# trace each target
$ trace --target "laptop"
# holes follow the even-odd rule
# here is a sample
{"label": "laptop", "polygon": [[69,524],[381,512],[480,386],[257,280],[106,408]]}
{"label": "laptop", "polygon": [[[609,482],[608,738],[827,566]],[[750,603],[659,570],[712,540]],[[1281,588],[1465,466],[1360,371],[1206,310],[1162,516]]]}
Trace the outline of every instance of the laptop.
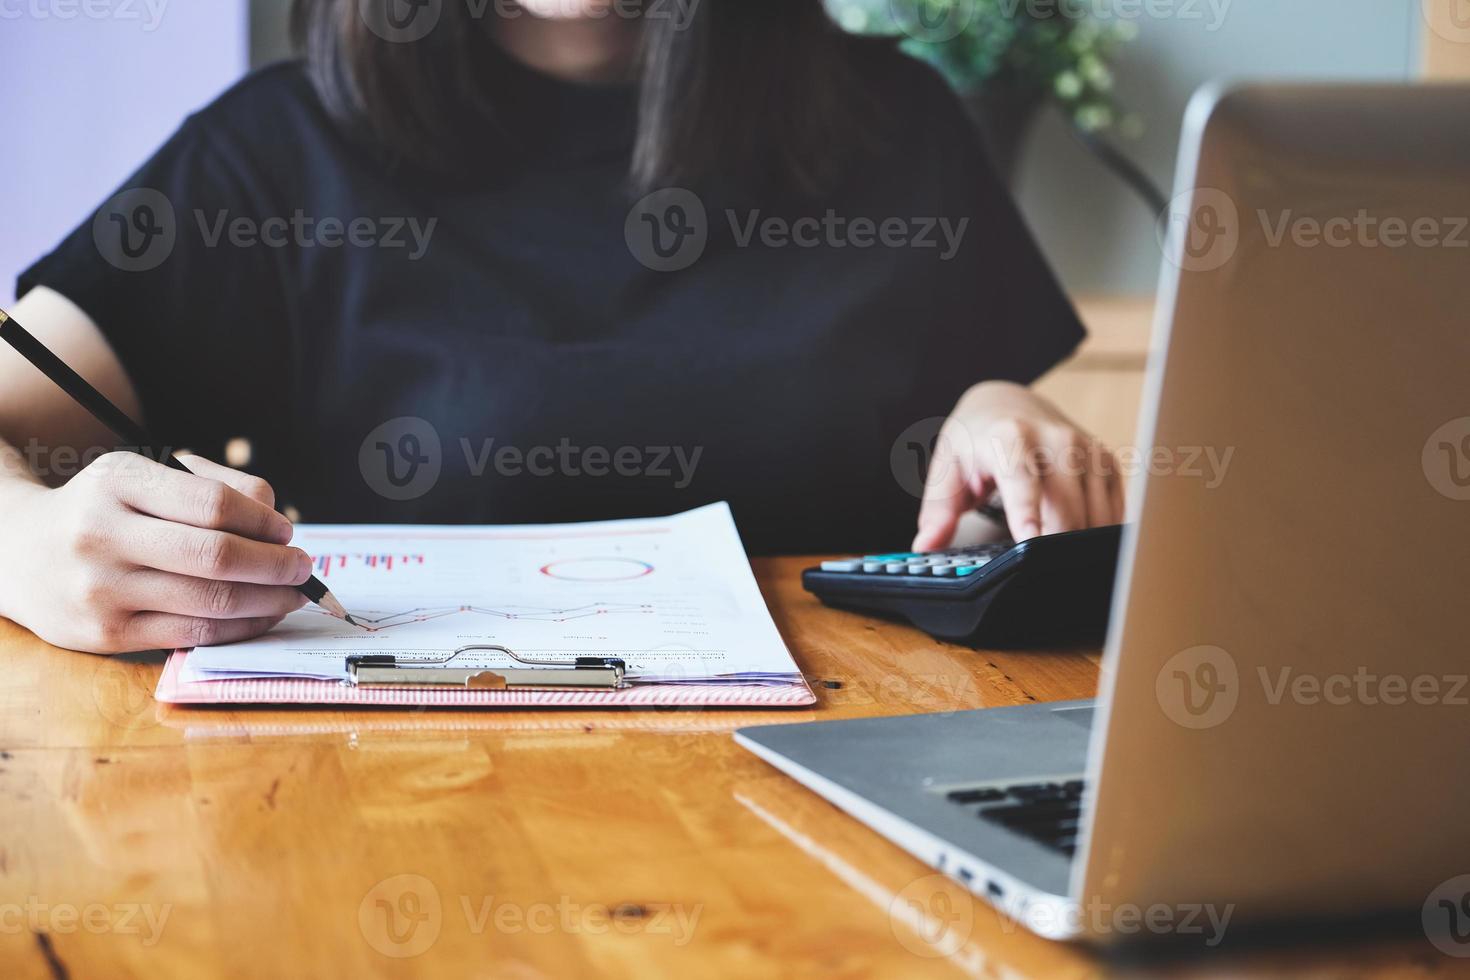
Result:
{"label": "laptop", "polygon": [[1213,450],[1225,471],[1156,465],[1134,478],[1097,700],[923,715],[742,728],[737,742],[1041,935],[1108,944],[1158,932],[1185,938],[1263,922],[1346,919],[1422,908],[1425,920],[1470,907],[1470,895],[1448,894],[1470,869],[1470,685],[1470,124],[1470,86],[1219,86],[1199,93],[1187,113],[1138,444],[1174,461]]}

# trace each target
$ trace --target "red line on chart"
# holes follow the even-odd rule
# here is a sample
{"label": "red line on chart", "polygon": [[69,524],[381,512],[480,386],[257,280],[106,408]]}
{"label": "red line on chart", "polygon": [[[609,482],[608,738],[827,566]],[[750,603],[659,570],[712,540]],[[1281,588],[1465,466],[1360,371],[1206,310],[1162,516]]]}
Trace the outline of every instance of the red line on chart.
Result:
{"label": "red line on chart", "polygon": [[637,613],[650,614],[654,612],[652,605],[627,603],[598,603],[563,609],[540,607],[516,607],[500,610],[467,605],[439,607],[422,607],[401,612],[378,616],[354,610],[348,610],[366,632],[377,632],[467,613],[494,617],[510,621],[525,621],[560,623],[603,615]]}

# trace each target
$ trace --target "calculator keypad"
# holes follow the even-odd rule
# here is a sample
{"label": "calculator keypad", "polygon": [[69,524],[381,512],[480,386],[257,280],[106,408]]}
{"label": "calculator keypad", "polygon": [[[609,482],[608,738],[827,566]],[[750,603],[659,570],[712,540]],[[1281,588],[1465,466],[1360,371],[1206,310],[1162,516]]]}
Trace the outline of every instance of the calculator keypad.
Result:
{"label": "calculator keypad", "polygon": [[897,575],[946,578],[967,577],[980,571],[987,563],[1010,549],[1011,545],[988,545],[929,553],[897,553],[827,561],[820,566],[824,572],[863,575]]}

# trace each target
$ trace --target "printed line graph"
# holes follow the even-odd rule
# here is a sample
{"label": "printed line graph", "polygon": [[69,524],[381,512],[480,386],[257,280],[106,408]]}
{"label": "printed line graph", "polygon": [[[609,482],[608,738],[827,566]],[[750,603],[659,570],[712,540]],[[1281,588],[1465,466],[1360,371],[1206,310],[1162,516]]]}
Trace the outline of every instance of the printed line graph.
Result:
{"label": "printed line graph", "polygon": [[[531,606],[511,606],[500,610],[472,605],[420,607],[389,614],[379,614],[373,611],[349,610],[365,632],[375,633],[460,615],[481,615],[511,621],[526,621],[558,624],[605,615],[639,614],[648,615],[654,612],[653,606],[645,603],[593,603],[569,608],[555,608]],[[315,613],[326,616],[325,611],[313,609]]]}

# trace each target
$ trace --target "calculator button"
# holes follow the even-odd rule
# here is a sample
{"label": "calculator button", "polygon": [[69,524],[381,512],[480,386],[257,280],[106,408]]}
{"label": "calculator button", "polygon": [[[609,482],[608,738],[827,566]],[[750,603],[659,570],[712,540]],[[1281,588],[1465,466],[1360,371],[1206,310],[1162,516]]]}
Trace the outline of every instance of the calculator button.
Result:
{"label": "calculator button", "polygon": [[932,566],[926,563],[920,562],[918,563],[912,563],[907,566],[907,572],[911,575],[926,575],[931,573]]}
{"label": "calculator button", "polygon": [[979,571],[982,565],[972,565],[959,566],[954,571],[955,576],[963,577],[971,575]]}
{"label": "calculator button", "polygon": [[882,572],[885,563],[877,561],[864,561],[860,569],[865,573],[875,573]]}
{"label": "calculator button", "polygon": [[954,577],[955,573],[955,567],[951,565],[942,565],[933,567],[932,575],[939,577]]}
{"label": "calculator button", "polygon": [[883,570],[888,574],[903,574],[907,572],[908,566],[905,562],[893,562],[885,565]]}
{"label": "calculator button", "polygon": [[864,556],[863,562],[871,562],[890,563],[900,561],[905,561],[921,557],[918,553],[898,553],[882,555],[878,555]]}
{"label": "calculator button", "polygon": [[850,573],[861,572],[863,569],[863,562],[852,560],[843,560],[839,561],[824,561],[821,565],[821,569],[827,572]]}

